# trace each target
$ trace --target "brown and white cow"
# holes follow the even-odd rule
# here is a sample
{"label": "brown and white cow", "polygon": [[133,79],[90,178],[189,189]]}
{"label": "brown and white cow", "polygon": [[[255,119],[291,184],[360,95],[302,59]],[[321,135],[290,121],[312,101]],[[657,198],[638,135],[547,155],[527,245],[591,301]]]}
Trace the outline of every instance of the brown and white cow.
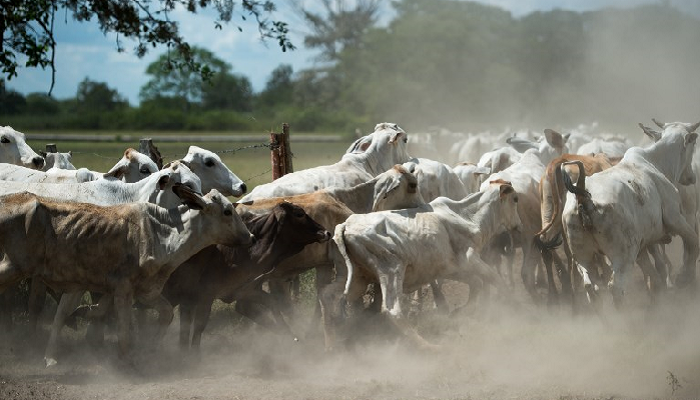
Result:
{"label": "brown and white cow", "polygon": [[[636,147],[629,149],[617,165],[587,178],[585,174],[579,174],[578,185],[567,184],[568,193],[563,212],[564,231],[575,261],[581,266],[583,273],[593,270],[595,254],[604,254],[610,261],[612,268],[612,277],[608,284],[611,288],[614,302],[619,305],[623,298],[626,274],[631,269],[641,250],[648,246],[667,240],[670,235],[680,235],[684,244],[683,269],[677,282],[683,284],[694,283],[698,253],[698,235],[682,213],[680,196],[675,186],[695,183],[696,179],[691,163],[698,134],[694,132],[700,124],[669,123],[661,133],[638,124],[656,142],[646,148]],[[648,266],[640,265],[651,279],[653,287],[658,288],[662,286],[661,278],[657,271]],[[565,184],[569,174],[563,174]]]}
{"label": "brown and white cow", "polygon": [[[168,277],[177,266],[202,249],[212,244],[245,245],[252,243],[252,236],[245,227],[229,201],[215,190],[202,197],[185,186],[177,185],[172,190],[189,205],[168,210],[150,203],[132,203],[106,207],[83,203],[60,202],[25,193],[9,195],[2,198],[3,206],[0,210],[0,251],[3,255],[0,261],[0,291],[26,277],[39,278],[56,291],[71,292],[88,290],[109,294],[104,299],[106,304],[113,299],[117,313],[120,355],[125,356],[130,348],[129,331],[132,304],[134,299],[158,309],[160,326],[166,326],[172,318],[172,306],[159,294]],[[47,364],[54,363],[56,336],[52,334],[47,351]]]}

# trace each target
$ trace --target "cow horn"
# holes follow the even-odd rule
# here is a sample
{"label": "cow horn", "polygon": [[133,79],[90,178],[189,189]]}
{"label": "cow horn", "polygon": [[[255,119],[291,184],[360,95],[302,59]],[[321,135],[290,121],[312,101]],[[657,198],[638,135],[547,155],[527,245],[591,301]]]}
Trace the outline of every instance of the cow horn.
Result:
{"label": "cow horn", "polygon": [[698,122],[688,127],[688,132],[693,132],[700,127],[700,122]]}
{"label": "cow horn", "polygon": [[659,128],[664,129],[666,124],[659,121],[654,118],[652,118],[652,120]]}
{"label": "cow horn", "polygon": [[650,128],[645,126],[641,123],[638,123],[639,127],[644,131],[644,133],[654,140],[655,142],[661,139],[661,133],[655,131]]}

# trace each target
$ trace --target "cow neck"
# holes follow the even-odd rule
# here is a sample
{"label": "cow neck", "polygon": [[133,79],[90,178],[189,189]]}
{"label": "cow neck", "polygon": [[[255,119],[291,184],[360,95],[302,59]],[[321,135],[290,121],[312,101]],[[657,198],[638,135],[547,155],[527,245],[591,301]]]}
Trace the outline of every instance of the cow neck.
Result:
{"label": "cow neck", "polygon": [[158,256],[163,258],[157,260],[162,264],[169,264],[175,267],[183,263],[193,255],[213,243],[209,239],[208,235],[204,234],[206,230],[201,220],[199,211],[191,210],[186,206],[182,205],[176,208],[168,209],[151,204],[147,204],[147,214],[150,231],[154,233],[157,245],[162,246],[162,253]]}
{"label": "cow neck", "polygon": [[637,161],[636,157],[634,157],[635,153],[641,154],[642,158],[650,164],[662,174],[670,181],[677,185],[681,175],[684,161],[682,156],[685,144],[685,136],[681,131],[675,130],[668,132],[668,128],[662,135],[660,140],[645,148],[639,148],[631,149],[630,156],[630,161]]}
{"label": "cow neck", "polygon": [[391,168],[396,164],[402,164],[410,160],[411,157],[407,154],[405,147],[400,141],[389,143],[392,133],[385,133],[378,135],[374,131],[372,142],[365,152],[359,153],[347,153],[341,158],[355,165],[361,165],[361,169],[369,173],[374,177]]}
{"label": "cow neck", "polygon": [[447,205],[449,209],[458,215],[465,223],[466,228],[471,234],[471,239],[478,249],[482,249],[491,239],[497,232],[499,228],[498,217],[498,213],[492,209],[495,202],[500,200],[497,198],[494,202],[493,195],[499,196],[500,192],[498,188],[491,187],[485,191],[477,192],[470,195],[461,200],[457,201],[444,198],[439,201],[443,204]]}
{"label": "cow neck", "polygon": [[336,188],[326,191],[332,196],[345,205],[355,213],[366,213],[371,211],[374,187],[378,179],[376,177],[371,180],[354,186],[350,188]]}

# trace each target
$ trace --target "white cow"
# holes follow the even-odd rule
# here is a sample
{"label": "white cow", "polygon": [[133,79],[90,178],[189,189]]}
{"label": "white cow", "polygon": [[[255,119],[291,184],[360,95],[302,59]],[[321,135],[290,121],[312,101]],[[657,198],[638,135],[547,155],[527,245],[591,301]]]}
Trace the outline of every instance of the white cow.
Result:
{"label": "white cow", "polygon": [[464,185],[457,174],[453,170],[450,166],[440,162],[423,158],[414,158],[402,165],[417,177],[419,189],[424,200],[428,202],[438,197],[446,197],[455,200],[459,200],[465,197],[467,193]]}
{"label": "white cow", "polygon": [[[695,280],[695,265],[698,255],[698,235],[682,214],[680,197],[676,185],[686,185],[694,183],[696,179],[691,166],[697,136],[694,132],[700,124],[671,123],[665,125],[663,132],[657,132],[640,124],[645,133],[656,141],[647,148],[631,147],[617,165],[589,177],[579,173],[578,187],[566,181],[569,192],[563,212],[563,220],[566,236],[575,261],[581,266],[584,273],[592,273],[595,255],[602,253],[610,260],[613,274],[609,283],[615,304],[619,305],[623,297],[626,273],[631,269],[641,249],[668,240],[670,235],[680,235],[684,245],[683,268],[678,283],[685,284]],[[648,266],[640,265],[651,279],[653,288],[661,288],[661,279],[657,271]],[[562,170],[564,181],[569,175]]]}
{"label": "white cow", "polygon": [[491,169],[486,167],[480,167],[476,164],[469,162],[462,162],[452,168],[453,170],[461,180],[467,193],[470,194],[479,191],[480,186],[491,173]]}
{"label": "white cow", "polygon": [[179,204],[179,198],[169,189],[176,183],[182,183],[197,192],[201,192],[201,180],[184,165],[178,162],[174,162],[167,167],[138,182],[132,183],[125,183],[121,181],[101,179],[82,183],[70,183],[60,184],[24,182],[0,181],[0,195],[27,192],[57,200],[90,203],[100,205],[111,205],[128,202],[147,202],[156,203],[166,207],[172,207]]}
{"label": "white cow", "polygon": [[[494,182],[489,189],[456,201],[441,197],[428,204],[417,208],[352,215],[343,223],[336,226],[333,239],[348,271],[345,289],[345,295],[348,300],[354,300],[363,294],[368,283],[379,282],[382,292],[382,312],[387,313],[396,324],[402,325],[402,309],[399,296],[403,292],[410,292],[439,278],[471,282],[474,275],[497,287],[507,296],[506,284],[495,271],[480,258],[481,249],[498,233],[517,228],[520,224],[517,208],[518,197],[512,186],[505,182]],[[419,342],[425,344],[416,332],[408,333]]]}
{"label": "white cow", "polygon": [[106,173],[97,172],[82,168],[76,170],[62,169],[54,167],[44,172],[10,164],[6,164],[0,163],[0,180],[6,181],[23,182],[52,183],[80,183],[93,181],[99,179],[110,179],[121,180],[127,183],[132,183],[137,182],[158,171],[156,164],[147,156],[129,147],[125,152],[122,158]]}
{"label": "white cow", "polygon": [[215,188],[226,196],[232,196],[239,197],[246,193],[247,189],[246,185],[223,163],[218,155],[208,150],[195,146],[190,146],[186,155],[181,161],[187,165],[193,172],[199,176],[202,181],[202,188],[203,192],[207,192],[212,189]]}
{"label": "white cow", "polygon": [[332,186],[341,187],[350,187],[367,181],[398,164],[406,162],[411,159],[406,150],[407,135],[398,125],[390,123],[380,123],[375,128],[374,132],[355,141],[344,155],[340,161],[334,164],[321,166],[290,173],[272,182],[258,186],[247,195],[242,198],[241,202],[263,198],[285,196],[313,192],[317,190]]}
{"label": "white cow", "polygon": [[44,165],[44,159],[32,149],[26,142],[25,135],[21,132],[15,130],[9,126],[0,126],[0,162],[24,166],[28,168],[37,169],[41,169]]}
{"label": "white cow", "polygon": [[31,277],[38,278],[57,291],[70,292],[90,290],[108,294],[100,305],[106,310],[107,303],[113,300],[117,313],[120,356],[126,356],[130,348],[129,339],[132,305],[135,300],[158,309],[160,327],[167,327],[173,316],[172,307],[161,294],[162,287],[177,266],[207,246],[214,244],[223,244],[231,246],[249,245],[253,239],[230,202],[215,190],[202,197],[184,185],[175,185],[172,190],[188,205],[169,210],[149,203],[131,203],[108,207],[104,207],[83,203],[60,202],[25,193],[3,196],[0,200],[4,205],[0,210],[0,252],[4,255],[0,261],[0,292],[24,278]]}
{"label": "white cow", "polygon": [[[518,194],[518,210],[522,223],[521,229],[515,233],[505,233],[499,237],[491,251],[504,248],[502,241],[507,239],[510,248],[521,247],[523,254],[521,273],[524,285],[535,301],[539,298],[535,290],[535,273],[539,258],[534,239],[534,234],[540,230],[540,207],[539,182],[546,169],[540,158],[540,154],[537,150],[531,149],[526,151],[518,161],[504,170],[491,175],[487,179],[481,186],[481,190],[489,190],[490,186],[488,182],[500,180],[510,182],[513,187]],[[511,283],[514,283],[512,251],[508,261],[508,273]],[[490,255],[495,256],[492,252]]]}

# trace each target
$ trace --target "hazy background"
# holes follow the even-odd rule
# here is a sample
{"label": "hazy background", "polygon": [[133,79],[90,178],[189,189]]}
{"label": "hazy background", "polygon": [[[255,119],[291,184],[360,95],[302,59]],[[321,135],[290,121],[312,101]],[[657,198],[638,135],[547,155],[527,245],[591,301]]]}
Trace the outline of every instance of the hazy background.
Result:
{"label": "hazy background", "polygon": [[[5,119],[27,129],[77,128],[258,130],[287,122],[304,131],[341,131],[368,130],[378,121],[395,121],[413,132],[439,126],[456,131],[499,129],[505,127],[568,127],[596,121],[605,130],[636,129],[636,123],[654,117],[665,121],[698,119],[697,93],[700,86],[698,76],[700,32],[700,3],[692,0],[654,1],[638,0],[546,1],[493,0],[489,1],[407,0],[382,3],[369,21],[333,20],[316,1],[304,0],[296,3],[326,19],[332,29],[321,38],[332,43],[332,52],[325,46],[305,47],[310,37],[319,37],[313,26],[292,11],[291,1],[279,1],[275,18],[288,21],[297,50],[283,53],[274,42],[261,43],[254,25],[241,22],[242,34],[235,23],[219,31],[214,28],[213,17],[206,12],[194,16],[182,11],[174,13],[186,38],[224,62],[234,74],[249,83],[250,99],[235,107],[223,103],[212,106],[198,98],[186,99],[178,117],[161,111],[173,108],[173,102],[149,103],[149,109],[135,116],[121,114],[106,121],[80,126],[80,118],[38,123],[36,109],[28,119]],[[154,79],[144,71],[164,50],[155,49],[139,60],[126,42],[127,53],[117,53],[114,35],[104,36],[94,23],[81,24],[64,14],[57,22],[57,82],[52,99],[61,100],[75,98],[79,84],[87,78],[113,89],[134,113],[144,100],[138,93]],[[5,83],[8,89],[24,95],[49,90],[49,73],[34,69],[21,69],[19,77]],[[355,2],[330,2],[345,5],[340,15],[353,15]],[[237,118],[226,116],[205,114],[211,109],[236,114]],[[199,120],[172,123],[195,111]],[[159,100],[178,96],[161,92]],[[107,106],[96,119],[106,119]],[[0,107],[0,118],[10,113]],[[277,73],[284,67],[287,75]]]}

